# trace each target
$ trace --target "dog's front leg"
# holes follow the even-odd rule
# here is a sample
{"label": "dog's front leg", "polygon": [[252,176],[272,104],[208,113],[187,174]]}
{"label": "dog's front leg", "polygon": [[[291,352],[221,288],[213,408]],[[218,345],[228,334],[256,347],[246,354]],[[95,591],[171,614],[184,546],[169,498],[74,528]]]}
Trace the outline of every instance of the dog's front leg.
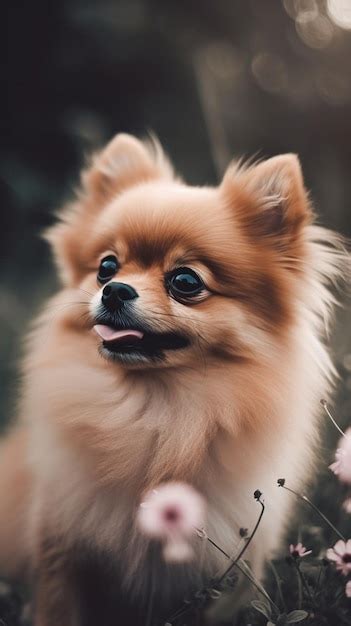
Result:
{"label": "dog's front leg", "polygon": [[74,561],[72,551],[63,548],[63,542],[55,538],[47,537],[40,542],[37,564],[37,581],[35,599],[35,626],[80,626],[79,593],[76,577],[74,575]]}

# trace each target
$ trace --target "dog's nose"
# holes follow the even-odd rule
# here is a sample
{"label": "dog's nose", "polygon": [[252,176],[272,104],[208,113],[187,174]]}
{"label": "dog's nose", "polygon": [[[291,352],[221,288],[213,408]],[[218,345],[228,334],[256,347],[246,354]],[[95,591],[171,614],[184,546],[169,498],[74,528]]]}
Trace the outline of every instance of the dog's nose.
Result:
{"label": "dog's nose", "polygon": [[138,297],[138,294],[134,288],[127,284],[118,282],[112,282],[105,286],[102,292],[102,302],[107,309],[113,311],[119,308],[126,302],[134,299]]}

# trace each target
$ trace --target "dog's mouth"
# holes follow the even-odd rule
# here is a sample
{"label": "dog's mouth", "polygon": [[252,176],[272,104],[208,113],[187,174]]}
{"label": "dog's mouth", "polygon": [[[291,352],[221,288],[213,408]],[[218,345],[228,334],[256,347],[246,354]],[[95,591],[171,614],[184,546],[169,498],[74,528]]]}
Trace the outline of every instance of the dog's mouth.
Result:
{"label": "dog's mouth", "polygon": [[190,342],[188,338],[176,332],[167,332],[161,333],[145,331],[134,328],[116,328],[112,326],[103,324],[95,324],[94,329],[97,334],[102,340],[102,345],[104,350],[111,355],[119,356],[128,355],[152,358],[162,358],[165,350],[178,350],[188,346]]}

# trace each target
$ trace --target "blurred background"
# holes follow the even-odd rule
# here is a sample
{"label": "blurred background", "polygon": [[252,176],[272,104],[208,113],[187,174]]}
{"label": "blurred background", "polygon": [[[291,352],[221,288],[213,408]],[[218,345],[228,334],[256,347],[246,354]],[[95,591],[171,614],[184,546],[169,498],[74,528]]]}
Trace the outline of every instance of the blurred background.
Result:
{"label": "blurred background", "polygon": [[[1,200],[0,333],[0,415],[3,426],[14,413],[18,384],[17,363],[21,348],[21,338],[33,314],[57,285],[46,244],[39,239],[41,229],[53,222],[53,213],[71,194],[86,154],[105,143],[115,132],[124,131],[139,134],[154,130],[188,182],[199,184],[215,184],[232,156],[267,156],[290,151],[298,153],[321,223],[351,236],[351,69],[351,0],[75,0],[18,2],[7,0],[5,92],[2,100],[0,160]],[[331,344],[342,379],[334,411],[343,426],[351,422],[351,333],[350,308],[342,310]],[[335,504],[335,490],[341,489],[327,469],[319,475],[323,486],[314,496],[324,510],[334,502],[334,510],[329,512],[334,522],[340,513]],[[328,429],[323,450],[328,463],[338,435]]]}

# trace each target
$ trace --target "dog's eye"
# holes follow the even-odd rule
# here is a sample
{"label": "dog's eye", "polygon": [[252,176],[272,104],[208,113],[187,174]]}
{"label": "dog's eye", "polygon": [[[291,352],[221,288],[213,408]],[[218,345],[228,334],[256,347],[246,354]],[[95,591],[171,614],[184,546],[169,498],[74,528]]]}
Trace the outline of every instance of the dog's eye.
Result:
{"label": "dog's eye", "polygon": [[196,272],[189,268],[178,268],[168,277],[168,288],[173,297],[179,300],[186,300],[195,297],[203,291],[205,287],[203,281],[196,273]]}
{"label": "dog's eye", "polygon": [[110,255],[105,257],[101,260],[98,272],[97,279],[99,283],[104,283],[109,281],[117,272],[119,268],[119,264],[117,259],[114,255]]}

